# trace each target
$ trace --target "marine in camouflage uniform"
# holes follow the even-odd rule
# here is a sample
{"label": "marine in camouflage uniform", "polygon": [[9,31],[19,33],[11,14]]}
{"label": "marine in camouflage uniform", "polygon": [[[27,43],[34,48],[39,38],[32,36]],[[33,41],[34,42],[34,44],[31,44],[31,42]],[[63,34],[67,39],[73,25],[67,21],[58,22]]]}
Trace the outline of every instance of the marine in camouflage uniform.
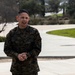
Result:
{"label": "marine in camouflage uniform", "polygon": [[[12,62],[11,71],[13,74],[14,75],[14,73],[17,75],[17,74],[22,75],[30,75],[28,74],[34,75],[35,72],[36,74],[37,75],[37,73],[39,70],[38,61],[37,63],[37,58],[41,50],[41,38],[37,29],[36,29],[32,27],[28,26],[24,29],[20,29],[19,27],[16,27],[13,29],[7,34],[5,43],[4,47],[4,51],[7,55],[8,56],[12,57]],[[27,56],[28,56],[27,60],[23,61],[19,61],[17,57],[19,53],[24,53],[22,52],[27,52]]]}
{"label": "marine in camouflage uniform", "polygon": [[7,34],[6,39],[4,46],[4,51],[6,54],[6,55],[11,57],[12,59],[12,63],[10,72],[11,70],[12,74],[13,75],[37,75],[39,70],[39,68],[37,58],[39,54],[41,51],[41,38],[39,33],[38,30],[28,25],[29,19],[29,15],[27,11],[23,10],[21,10],[17,16],[16,19],[18,22],[18,26],[11,30],[9,30],[11,31]]}

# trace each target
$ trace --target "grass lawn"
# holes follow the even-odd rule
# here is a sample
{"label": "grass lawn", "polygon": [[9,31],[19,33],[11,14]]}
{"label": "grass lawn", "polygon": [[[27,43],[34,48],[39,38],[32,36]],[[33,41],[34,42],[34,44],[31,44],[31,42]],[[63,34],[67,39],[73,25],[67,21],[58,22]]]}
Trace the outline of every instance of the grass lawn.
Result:
{"label": "grass lawn", "polygon": [[67,29],[59,30],[49,31],[45,33],[56,35],[62,36],[71,37],[75,38],[75,28],[70,28],[72,29]]}

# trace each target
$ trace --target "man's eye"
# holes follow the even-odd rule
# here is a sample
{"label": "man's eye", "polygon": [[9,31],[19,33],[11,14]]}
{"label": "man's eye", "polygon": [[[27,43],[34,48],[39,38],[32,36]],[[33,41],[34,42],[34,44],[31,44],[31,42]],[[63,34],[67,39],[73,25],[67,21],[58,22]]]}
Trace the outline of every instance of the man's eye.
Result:
{"label": "man's eye", "polygon": [[24,19],[24,17],[20,17],[23,19]]}
{"label": "man's eye", "polygon": [[28,19],[28,17],[20,17],[23,19]]}
{"label": "man's eye", "polygon": [[25,18],[28,19],[28,17]]}

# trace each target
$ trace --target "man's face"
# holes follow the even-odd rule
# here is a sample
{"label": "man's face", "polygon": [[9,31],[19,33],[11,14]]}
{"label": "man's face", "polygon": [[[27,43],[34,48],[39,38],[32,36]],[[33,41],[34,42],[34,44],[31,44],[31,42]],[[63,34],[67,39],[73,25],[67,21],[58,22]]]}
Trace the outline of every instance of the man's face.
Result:
{"label": "man's face", "polygon": [[27,26],[30,19],[28,14],[24,12],[22,13],[20,13],[16,18],[19,23],[19,27],[24,28]]}

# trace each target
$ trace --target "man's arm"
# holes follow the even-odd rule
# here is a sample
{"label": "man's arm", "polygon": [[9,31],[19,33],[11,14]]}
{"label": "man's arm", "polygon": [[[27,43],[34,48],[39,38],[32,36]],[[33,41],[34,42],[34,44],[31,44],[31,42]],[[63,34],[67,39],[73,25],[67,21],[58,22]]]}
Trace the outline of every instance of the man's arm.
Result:
{"label": "man's arm", "polygon": [[28,53],[27,54],[28,57],[32,56],[37,57],[41,51],[41,46],[42,42],[41,44],[41,38],[39,33],[38,30],[36,30],[34,36],[35,37],[33,46],[33,50],[32,50]]}
{"label": "man's arm", "polygon": [[11,31],[7,34],[4,46],[4,51],[7,56],[13,57],[17,57],[18,56],[18,52],[17,54],[14,50],[11,49],[13,49],[12,46],[11,40],[12,34],[11,36],[12,32]]}

